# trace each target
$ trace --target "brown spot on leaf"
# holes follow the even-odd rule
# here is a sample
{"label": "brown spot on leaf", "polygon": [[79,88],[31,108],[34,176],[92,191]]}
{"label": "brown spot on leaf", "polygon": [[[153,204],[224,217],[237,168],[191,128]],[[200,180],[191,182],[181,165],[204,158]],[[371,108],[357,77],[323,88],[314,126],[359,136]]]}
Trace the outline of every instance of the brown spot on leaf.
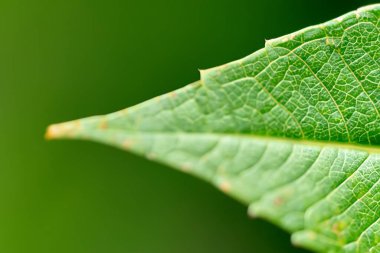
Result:
{"label": "brown spot on leaf", "polygon": [[126,149],[130,149],[133,143],[131,140],[126,140],[122,143],[122,147]]}
{"label": "brown spot on leaf", "polygon": [[275,197],[274,204],[276,206],[281,206],[284,202],[284,201],[281,197],[277,197],[276,199]]}
{"label": "brown spot on leaf", "polygon": [[230,183],[229,183],[226,181],[222,181],[218,186],[220,190],[226,193],[230,191],[231,190],[231,186]]}
{"label": "brown spot on leaf", "polygon": [[152,153],[148,153],[150,154],[147,154],[146,158],[147,156],[147,159],[152,160],[156,158],[156,154]]}
{"label": "brown spot on leaf", "polygon": [[107,121],[104,120],[100,122],[99,127],[100,129],[104,130],[108,128],[108,124]]}
{"label": "brown spot on leaf", "polygon": [[187,172],[191,170],[191,168],[190,164],[185,163],[181,165],[180,168],[183,172]]}

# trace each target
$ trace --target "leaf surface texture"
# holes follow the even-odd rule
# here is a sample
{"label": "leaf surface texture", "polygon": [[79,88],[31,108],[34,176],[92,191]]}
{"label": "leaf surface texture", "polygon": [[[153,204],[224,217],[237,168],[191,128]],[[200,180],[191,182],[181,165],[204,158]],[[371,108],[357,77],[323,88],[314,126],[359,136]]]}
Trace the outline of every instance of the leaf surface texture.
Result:
{"label": "leaf surface texture", "polygon": [[51,138],[73,138],[93,140],[119,147],[163,163],[206,180],[247,205],[251,215],[265,218],[292,233],[292,240],[295,244],[319,252],[380,252],[380,67],[380,5],[371,5],[317,26],[312,26],[283,37],[267,41],[264,48],[242,59],[214,68],[201,71],[201,80],[180,89],[124,110],[104,116],[98,116],[50,126],[47,135]]}

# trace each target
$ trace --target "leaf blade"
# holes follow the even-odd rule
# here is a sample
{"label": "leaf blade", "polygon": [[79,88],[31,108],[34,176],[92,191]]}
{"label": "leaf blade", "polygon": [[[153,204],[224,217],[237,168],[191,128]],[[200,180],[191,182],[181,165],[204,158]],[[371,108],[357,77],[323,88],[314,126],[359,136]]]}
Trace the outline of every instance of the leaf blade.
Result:
{"label": "leaf blade", "polygon": [[119,147],[167,164],[211,182],[224,192],[249,205],[250,213],[265,218],[294,233],[292,240],[297,244],[317,251],[334,252],[366,252],[377,247],[380,211],[378,191],[380,175],[380,153],[378,147],[380,140],[380,78],[379,31],[380,5],[373,5],[345,15],[335,20],[266,42],[265,48],[237,61],[218,67],[201,71],[201,80],[176,91],[119,112],[51,126],[46,134],[50,138],[78,138],[94,140]]}

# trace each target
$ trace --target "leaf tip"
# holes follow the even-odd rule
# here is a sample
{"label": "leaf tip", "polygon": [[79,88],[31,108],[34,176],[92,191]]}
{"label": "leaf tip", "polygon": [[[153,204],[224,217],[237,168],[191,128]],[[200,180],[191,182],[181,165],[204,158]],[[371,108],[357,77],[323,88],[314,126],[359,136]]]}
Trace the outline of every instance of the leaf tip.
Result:
{"label": "leaf tip", "polygon": [[53,124],[49,126],[48,127],[45,134],[45,139],[48,140],[67,138],[73,137],[80,127],[80,122],[77,120],[74,121],[66,122],[65,123]]}
{"label": "leaf tip", "polygon": [[45,137],[46,140],[50,140],[55,139],[56,133],[57,132],[56,129],[56,125],[49,125],[46,130],[45,133],[44,137]]}

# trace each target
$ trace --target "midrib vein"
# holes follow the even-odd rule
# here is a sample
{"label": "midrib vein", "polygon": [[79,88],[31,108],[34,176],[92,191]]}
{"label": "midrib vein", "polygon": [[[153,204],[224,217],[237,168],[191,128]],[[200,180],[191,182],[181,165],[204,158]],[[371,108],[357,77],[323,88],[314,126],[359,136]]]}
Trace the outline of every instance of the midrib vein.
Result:
{"label": "midrib vein", "polygon": [[[142,135],[151,136],[170,136],[175,135],[179,136],[184,135],[191,136],[191,138],[211,136],[223,138],[233,138],[252,139],[260,141],[271,142],[280,142],[290,143],[295,145],[316,146],[323,148],[329,148],[346,149],[362,151],[366,152],[370,154],[380,154],[380,146],[360,144],[350,143],[346,143],[335,141],[312,140],[300,139],[293,139],[289,137],[279,137],[260,135],[248,133],[224,133],[202,132],[188,132],[176,131],[169,132],[160,131],[162,132],[154,131],[150,132],[146,131],[127,131],[123,129],[113,128],[103,129],[95,128],[92,130],[87,129],[83,132],[92,132],[90,131],[101,132],[108,131],[117,133],[125,135],[126,137],[131,136],[131,137],[136,136]],[[70,135],[64,135],[57,138],[75,138],[80,137],[80,134],[71,136]],[[80,128],[74,130],[79,133],[82,132]],[[59,124],[55,126],[59,126]],[[54,137],[51,139],[55,139]]]}

